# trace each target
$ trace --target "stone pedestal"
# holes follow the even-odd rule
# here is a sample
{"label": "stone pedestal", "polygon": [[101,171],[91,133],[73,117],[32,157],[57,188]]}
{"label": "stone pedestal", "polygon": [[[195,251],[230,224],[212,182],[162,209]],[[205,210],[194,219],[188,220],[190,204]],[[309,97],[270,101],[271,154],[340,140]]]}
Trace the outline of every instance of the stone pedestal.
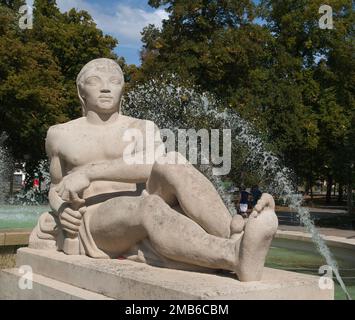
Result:
{"label": "stone pedestal", "polygon": [[[125,260],[97,260],[82,256],[70,256],[54,251],[44,251],[25,248],[18,250],[16,269],[4,270],[0,273],[0,299],[134,299],[143,300],[190,299],[207,300],[230,299],[234,300],[253,299],[334,299],[334,290],[321,290],[318,285],[319,277],[266,268],[261,282],[253,282],[243,283],[236,280],[232,274],[216,275],[159,268]],[[32,290],[21,290],[18,285],[21,275],[18,270],[19,266],[31,266],[33,273],[33,285]]]}

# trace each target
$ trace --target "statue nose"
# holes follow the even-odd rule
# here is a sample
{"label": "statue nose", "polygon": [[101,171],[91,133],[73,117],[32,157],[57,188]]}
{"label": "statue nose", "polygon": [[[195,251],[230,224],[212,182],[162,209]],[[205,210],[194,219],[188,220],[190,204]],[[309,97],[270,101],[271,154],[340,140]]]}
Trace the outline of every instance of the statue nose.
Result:
{"label": "statue nose", "polygon": [[108,89],[101,89],[100,92],[103,93],[110,93],[112,92]]}

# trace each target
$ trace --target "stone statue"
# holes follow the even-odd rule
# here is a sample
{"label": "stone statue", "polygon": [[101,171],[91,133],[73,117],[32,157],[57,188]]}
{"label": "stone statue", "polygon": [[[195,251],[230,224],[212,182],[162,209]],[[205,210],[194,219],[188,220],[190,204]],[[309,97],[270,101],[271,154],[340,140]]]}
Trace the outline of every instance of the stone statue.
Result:
{"label": "stone statue", "polygon": [[[261,280],[266,255],[278,225],[273,198],[267,194],[263,194],[246,223],[240,215],[231,216],[211,182],[178,153],[166,153],[158,129],[152,122],[128,117],[120,113],[120,109],[124,87],[124,77],[121,69],[115,61],[107,59],[96,59],[84,66],[77,78],[77,86],[84,116],[73,121],[51,127],[46,137],[46,149],[50,162],[51,185],[49,195],[49,201],[52,212],[43,214],[30,237],[30,248],[62,250],[68,254],[80,254],[99,259],[124,258],[157,266],[187,270],[226,270],[235,272],[240,281],[256,281]],[[139,130],[145,138],[147,125],[155,129],[154,152],[160,156],[154,163],[131,164],[124,160],[123,153],[130,143],[122,139],[125,132],[130,129]],[[153,151],[137,141],[134,152],[146,154]]]}

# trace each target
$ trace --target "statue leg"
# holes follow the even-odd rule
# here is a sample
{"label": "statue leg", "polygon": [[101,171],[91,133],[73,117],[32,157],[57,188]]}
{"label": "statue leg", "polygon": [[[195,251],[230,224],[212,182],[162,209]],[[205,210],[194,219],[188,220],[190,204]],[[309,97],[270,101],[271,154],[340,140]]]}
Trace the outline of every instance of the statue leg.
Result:
{"label": "statue leg", "polygon": [[[261,280],[265,259],[278,225],[277,218],[272,206],[273,200],[270,195],[263,195],[262,199],[258,201],[259,207],[266,208],[257,213],[256,210],[246,224],[244,232],[235,237],[228,239],[217,237],[208,233],[195,222],[183,215],[178,213],[165,203],[163,199],[155,195],[148,195],[143,199],[139,210],[142,220],[142,224],[154,249],[167,258],[177,261],[209,268],[235,271],[240,281],[257,281]],[[263,205],[263,202],[272,204],[271,206]]]}
{"label": "statue leg", "polygon": [[139,213],[139,207],[143,197],[134,197],[122,196],[108,200],[98,206],[92,214],[90,220],[90,232],[97,247],[112,258],[116,258],[126,252],[135,245],[147,237],[146,229],[142,225]]}
{"label": "statue leg", "polygon": [[199,225],[196,222],[172,209],[162,198],[156,195],[147,195],[142,201],[138,210],[142,223],[152,247],[160,254],[172,260],[214,269],[222,269],[235,271],[241,237],[238,239],[227,239],[215,236],[208,233]]}
{"label": "statue leg", "polygon": [[209,234],[196,223],[182,214],[174,210],[161,198],[155,195],[148,195],[136,197],[120,197],[109,200],[100,205],[92,215],[90,221],[90,232],[97,247],[113,258],[123,255],[143,240],[148,239],[154,250],[161,255],[171,260],[192,265],[215,269],[235,270],[236,256],[236,251],[239,247],[240,239],[230,239],[220,238]]}
{"label": "statue leg", "polygon": [[[210,234],[219,237],[230,238],[230,233],[232,217],[213,185],[207,178],[189,163],[183,164],[161,164],[158,160],[154,165],[152,171],[151,176],[147,184],[147,190],[149,194],[159,195],[168,204],[173,207],[178,204],[181,208],[186,216],[194,221]],[[179,157],[186,161],[179,153],[172,152],[167,155],[168,158]]]}
{"label": "statue leg", "polygon": [[198,224],[186,216],[179,213],[173,209],[160,197],[156,195],[146,195],[139,197],[121,197],[109,200],[102,204],[92,216],[90,224],[90,230],[96,245],[102,250],[114,258],[125,253],[142,240],[148,239],[154,249],[161,255],[171,260],[212,269],[221,269],[235,271],[241,281],[249,281],[260,280],[266,255],[273,236],[277,228],[277,220],[273,211],[268,209],[249,219],[243,233],[231,239],[226,239],[209,234]]}

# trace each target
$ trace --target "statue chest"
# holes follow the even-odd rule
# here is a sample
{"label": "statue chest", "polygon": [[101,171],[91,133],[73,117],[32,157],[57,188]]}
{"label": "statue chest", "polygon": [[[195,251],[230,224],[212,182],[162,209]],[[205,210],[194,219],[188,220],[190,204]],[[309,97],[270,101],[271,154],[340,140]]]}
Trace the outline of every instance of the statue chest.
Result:
{"label": "statue chest", "polygon": [[105,130],[101,129],[83,131],[67,137],[64,134],[60,148],[61,152],[60,153],[61,157],[70,168],[73,168],[91,163],[102,161],[113,160],[122,157],[124,150],[130,143],[123,140],[123,130],[115,129],[117,130]]}

